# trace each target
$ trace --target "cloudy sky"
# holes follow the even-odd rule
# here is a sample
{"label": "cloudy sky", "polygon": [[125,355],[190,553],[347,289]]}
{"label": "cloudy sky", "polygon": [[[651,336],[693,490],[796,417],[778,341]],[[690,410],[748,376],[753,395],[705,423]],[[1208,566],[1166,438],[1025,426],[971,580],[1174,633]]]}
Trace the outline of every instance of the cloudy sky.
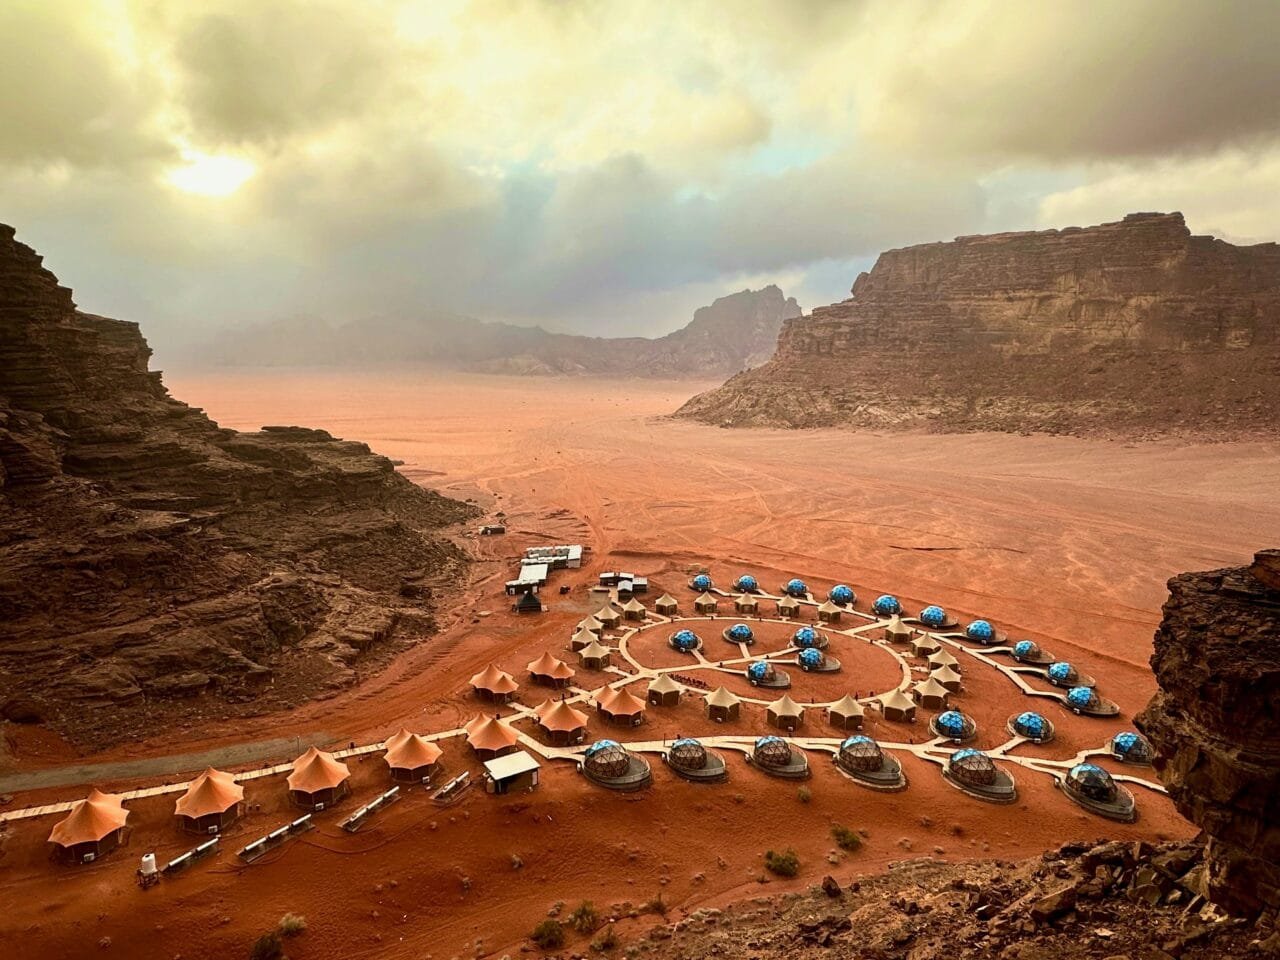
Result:
{"label": "cloudy sky", "polygon": [[1280,4],[1250,0],[1058,2],[759,0],[580,0],[2,0],[0,29],[0,213],[70,286],[84,309],[139,321],[161,353],[177,354],[220,328],[300,316],[335,321],[446,310],[569,331],[658,334],[685,323],[695,307],[729,291],[776,281],[806,308],[845,297],[853,277],[887,247],[994,230],[1092,224],[1136,210],[1184,210],[1193,229],[1248,243],[1280,235]]}

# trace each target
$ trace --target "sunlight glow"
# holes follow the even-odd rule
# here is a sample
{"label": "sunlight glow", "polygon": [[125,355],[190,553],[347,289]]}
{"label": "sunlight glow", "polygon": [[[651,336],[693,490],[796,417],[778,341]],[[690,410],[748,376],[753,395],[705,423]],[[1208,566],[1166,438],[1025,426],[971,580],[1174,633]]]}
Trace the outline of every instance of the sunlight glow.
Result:
{"label": "sunlight glow", "polygon": [[233,195],[256,171],[256,166],[252,162],[242,158],[224,155],[214,155],[193,151],[184,151],[183,156],[186,163],[167,172],[166,179],[172,185],[185,192],[201,196],[219,198]]}

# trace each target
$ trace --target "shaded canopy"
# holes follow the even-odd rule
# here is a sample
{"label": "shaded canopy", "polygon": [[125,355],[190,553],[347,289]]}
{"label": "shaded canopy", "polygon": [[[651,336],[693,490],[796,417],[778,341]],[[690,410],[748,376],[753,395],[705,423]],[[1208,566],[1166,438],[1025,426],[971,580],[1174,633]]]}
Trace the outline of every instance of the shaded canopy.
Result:
{"label": "shaded canopy", "polygon": [[783,694],[780,698],[769,704],[767,709],[775,715],[780,717],[785,716],[799,717],[803,715],[803,708],[798,704],[787,694]]}
{"label": "shaded canopy", "polygon": [[741,700],[722,685],[707,695],[706,702],[709,706],[727,708],[740,704]]}
{"label": "shaded canopy", "polygon": [[442,751],[437,744],[417,734],[410,733],[405,729],[394,738],[395,744],[390,742],[384,758],[390,768],[411,770],[436,763],[442,755]]}
{"label": "shaded canopy", "polygon": [[945,685],[949,683],[960,684],[962,677],[952,666],[944,665],[933,671],[932,678],[939,683]]}
{"label": "shaded canopy", "polygon": [[893,709],[903,711],[915,709],[915,704],[911,698],[906,695],[903,691],[895,689],[879,698],[882,709]]}
{"label": "shaded canopy", "polygon": [[125,825],[129,813],[122,806],[122,795],[104,793],[95,788],[86,798],[77,802],[66,818],[55,824],[49,836],[49,841],[64,847],[70,847],[78,844],[98,842]]}
{"label": "shaded canopy", "polygon": [[914,690],[917,695],[921,697],[946,698],[950,693],[944,685],[937,679],[936,675],[931,675],[926,679],[916,683]]}
{"label": "shaded canopy", "polygon": [[622,608],[624,613],[643,613],[646,609],[644,605],[633,597]]}
{"label": "shaded canopy", "polygon": [[959,663],[958,659],[946,649],[942,648],[929,656],[928,661],[931,669],[935,669],[939,667],[947,667],[956,668]]}
{"label": "shaded canopy", "polygon": [[597,640],[593,638],[590,644],[579,651],[579,655],[584,659],[600,659],[611,653],[611,648],[603,645]]}
{"label": "shaded canopy", "polygon": [[705,592],[695,599],[695,605],[718,605],[718,599],[714,596]]}
{"label": "shaded canopy", "polygon": [[175,802],[175,814],[196,819],[209,815],[224,813],[242,801],[244,797],[244,788],[236,783],[232,775],[209,767],[203,773],[190,783],[185,794]]}
{"label": "shaded canopy", "polygon": [[586,727],[589,718],[585,714],[571,706],[563,700],[545,702],[538,710],[538,718],[541,725],[549,731],[569,733]]}
{"label": "shaded canopy", "polygon": [[575,671],[563,661],[555,657],[547,650],[542,655],[527,665],[528,671],[532,674],[540,676],[548,676],[558,680],[567,680],[575,676]]}
{"label": "shaded canopy", "polygon": [[830,600],[828,600],[820,604],[817,609],[819,613],[830,615],[843,613],[842,608]]}
{"label": "shaded canopy", "polygon": [[504,695],[513,693],[518,689],[518,685],[512,676],[496,667],[491,661],[485,669],[471,678],[471,685],[478,690],[483,690],[495,694]]}
{"label": "shaded canopy", "polygon": [[678,601],[670,595],[665,593],[655,601],[655,606],[663,608],[678,606]]}
{"label": "shaded canopy", "polygon": [[673,692],[679,692],[681,688],[676,682],[671,679],[669,675],[664,673],[660,675],[649,683],[648,688],[648,692],[652,693],[665,694]]}
{"label": "shaded canopy", "polygon": [[577,624],[579,629],[594,632],[600,631],[604,626],[596,617],[589,615]]}
{"label": "shaded canopy", "polygon": [[597,698],[597,705],[607,713],[617,716],[633,716],[643,713],[647,704],[624,688],[620,689],[606,688]]}
{"label": "shaded canopy", "polygon": [[620,614],[611,605],[606,605],[594,614],[595,619],[603,625],[616,622],[620,618]]}
{"label": "shaded canopy", "polygon": [[839,700],[829,704],[828,709],[830,714],[843,717],[856,717],[864,715],[864,707],[852,695],[847,694]]}
{"label": "shaded canopy", "polygon": [[322,790],[335,788],[348,779],[350,773],[346,764],[338,760],[330,753],[321,751],[313,746],[293,762],[293,770],[287,778],[289,789],[305,793],[315,793]]}
{"label": "shaded canopy", "polygon": [[465,726],[467,744],[477,750],[498,751],[514,745],[518,742],[519,736],[516,730],[499,718],[485,715],[478,715]]}

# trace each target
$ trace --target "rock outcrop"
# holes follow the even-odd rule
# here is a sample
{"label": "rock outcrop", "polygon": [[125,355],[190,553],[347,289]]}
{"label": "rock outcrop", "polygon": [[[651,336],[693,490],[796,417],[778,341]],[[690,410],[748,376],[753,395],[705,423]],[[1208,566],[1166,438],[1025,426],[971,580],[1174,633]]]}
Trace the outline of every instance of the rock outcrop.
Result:
{"label": "rock outcrop", "polygon": [[772,354],[784,319],[801,316],[799,305],[774,285],[755,291],[746,290],[720,298],[696,311],[690,324],[661,338],[609,338],[551,333],[539,328],[446,315],[399,319],[380,317],[347,324],[336,329],[294,320],[227,335],[214,344],[209,355],[219,363],[240,366],[361,364],[370,366],[420,364],[487,373],[521,375],[602,375],[636,377],[701,378],[726,377],[766,361]]}
{"label": "rock outcrop", "polygon": [[256,434],[222,429],[200,411],[168,396],[137,325],[83,313],[33,250],[17,241],[12,227],[0,225],[0,713],[15,722],[47,722],[81,744],[103,744],[141,731],[159,716],[194,711],[194,699],[218,698],[220,712],[295,702],[351,678],[353,664],[432,632],[431,583],[460,569],[465,558],[435,530],[472,514],[473,508],[418,488],[363,444],[298,427],[269,427]]}
{"label": "rock outcrop", "polygon": [[1161,689],[1137,721],[1156,749],[1156,768],[1179,810],[1206,832],[1209,894],[1234,911],[1246,913],[1280,910],[1280,549],[1260,552],[1250,567],[1183,574],[1169,581],[1170,594],[1156,636],[1152,664]]}
{"label": "rock outcrop", "polygon": [[1186,432],[1221,437],[1280,433],[1280,247],[1273,243],[1244,247],[1190,234],[1180,214],[1132,214],[1120,222],[1085,228],[968,237],[885,252],[853,285],[851,298],[784,324],[773,360],[689,401],[678,414],[724,426],[858,427],[1144,435]]}

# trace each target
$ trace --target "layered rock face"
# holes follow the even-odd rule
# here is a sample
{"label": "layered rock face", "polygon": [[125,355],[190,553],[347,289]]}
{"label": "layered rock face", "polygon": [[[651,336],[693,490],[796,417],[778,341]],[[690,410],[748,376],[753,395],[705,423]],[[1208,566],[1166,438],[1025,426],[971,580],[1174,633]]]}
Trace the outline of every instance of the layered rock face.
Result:
{"label": "layered rock face", "polygon": [[1193,432],[1217,435],[1276,434],[1280,426],[1280,248],[1273,243],[1244,247],[1190,234],[1180,214],[1132,214],[1120,222],[1085,228],[971,237],[889,251],[853,284],[851,298],[784,324],[773,360],[686,404],[679,414],[722,425],[840,426],[1144,434]]}
{"label": "layered rock face", "polygon": [[1253,914],[1280,909],[1280,549],[1260,552],[1250,567],[1180,575],[1172,579],[1151,661],[1161,688],[1137,722],[1156,748],[1156,767],[1179,810],[1206,831],[1209,894],[1234,911]]}
{"label": "layered rock face", "polygon": [[8,720],[47,722],[82,743],[104,744],[144,729],[159,715],[188,713],[213,696],[224,710],[295,702],[348,679],[369,652],[422,638],[432,631],[431,585],[465,563],[458,549],[433,531],[472,514],[472,508],[414,486],[364,444],[337,440],[322,431],[276,426],[249,435],[221,428],[201,412],[169,396],[157,372],[148,371],[149,349],[136,325],[82,313],[33,251],[0,224],[0,640],[0,708]]}
{"label": "layered rock face", "polygon": [[293,320],[228,335],[212,346],[209,355],[222,364],[244,366],[296,364],[309,365],[350,365],[423,364],[484,373],[524,375],[597,375],[681,378],[726,377],[767,360],[772,355],[783,321],[802,314],[797,302],[772,285],[756,291],[746,290],[719,299],[695,312],[692,323],[661,338],[607,338],[551,333],[539,328],[441,315],[408,319],[378,318],[343,325],[335,329]]}

